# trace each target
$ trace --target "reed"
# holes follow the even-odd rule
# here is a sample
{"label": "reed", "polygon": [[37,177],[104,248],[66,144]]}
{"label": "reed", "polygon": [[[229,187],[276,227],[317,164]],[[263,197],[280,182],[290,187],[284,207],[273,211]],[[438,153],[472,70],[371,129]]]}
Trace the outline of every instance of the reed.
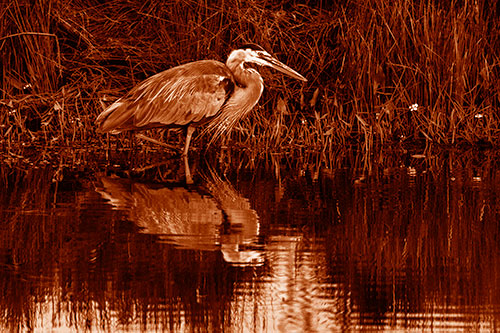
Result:
{"label": "reed", "polygon": [[0,7],[0,57],[1,61],[0,120],[1,140],[9,150],[19,144],[72,145],[80,143],[103,145],[106,136],[95,136],[94,120],[105,106],[141,80],[155,73],[185,62],[208,58],[224,61],[229,50],[245,42],[254,42],[273,52],[281,60],[307,76],[309,82],[304,86],[263,69],[266,90],[259,107],[233,134],[230,142],[258,151],[274,151],[307,147],[320,151],[331,150],[340,145],[359,144],[367,153],[381,145],[398,143],[477,144],[498,145],[499,119],[497,113],[500,97],[496,82],[499,70],[499,56],[494,52],[500,48],[498,13],[496,7],[485,2],[423,2],[398,0],[390,3],[378,0],[323,4],[278,4],[265,0],[254,2],[197,2],[186,0],[167,5],[151,2],[113,0],[108,2],[69,0],[14,0]]}

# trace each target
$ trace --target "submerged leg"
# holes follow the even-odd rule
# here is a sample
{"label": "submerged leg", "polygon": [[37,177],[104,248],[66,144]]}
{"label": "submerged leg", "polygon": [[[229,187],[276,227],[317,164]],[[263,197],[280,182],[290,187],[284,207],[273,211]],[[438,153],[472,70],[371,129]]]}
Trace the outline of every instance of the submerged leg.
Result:
{"label": "submerged leg", "polygon": [[190,170],[188,158],[187,154],[185,155],[183,155],[184,164],[185,168],[185,172],[186,184],[193,184],[193,182]]}

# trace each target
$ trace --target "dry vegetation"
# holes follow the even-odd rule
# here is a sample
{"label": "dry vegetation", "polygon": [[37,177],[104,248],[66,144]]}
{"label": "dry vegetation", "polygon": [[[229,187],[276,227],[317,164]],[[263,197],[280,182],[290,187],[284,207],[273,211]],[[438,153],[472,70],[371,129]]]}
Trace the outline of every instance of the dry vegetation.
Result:
{"label": "dry vegetation", "polygon": [[308,78],[306,86],[262,69],[267,88],[259,107],[233,134],[234,143],[253,150],[310,149],[325,151],[350,143],[359,144],[368,152],[376,145],[397,143],[480,144],[498,145],[500,90],[498,84],[500,37],[500,9],[483,1],[454,1],[444,4],[438,1],[334,1],[327,5],[311,1],[302,4],[286,1],[278,4],[265,0],[248,2],[234,1],[219,2],[186,0],[166,3],[153,1],[12,0],[0,6],[0,129],[2,146],[10,152],[20,145],[65,146],[85,146],[105,143],[105,136],[95,135],[94,121],[104,106],[144,78],[181,63],[206,58],[224,60],[230,49],[247,42],[258,43]]}

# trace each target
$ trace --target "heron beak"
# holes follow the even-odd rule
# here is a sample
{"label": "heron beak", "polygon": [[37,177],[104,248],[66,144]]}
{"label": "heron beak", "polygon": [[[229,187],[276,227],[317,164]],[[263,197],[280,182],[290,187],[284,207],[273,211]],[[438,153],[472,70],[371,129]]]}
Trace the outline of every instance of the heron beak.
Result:
{"label": "heron beak", "polygon": [[254,58],[256,63],[264,66],[268,66],[277,70],[289,76],[302,81],[306,82],[308,80],[296,71],[286,65],[270,55],[270,54],[264,51],[259,51],[261,52],[257,52]]}

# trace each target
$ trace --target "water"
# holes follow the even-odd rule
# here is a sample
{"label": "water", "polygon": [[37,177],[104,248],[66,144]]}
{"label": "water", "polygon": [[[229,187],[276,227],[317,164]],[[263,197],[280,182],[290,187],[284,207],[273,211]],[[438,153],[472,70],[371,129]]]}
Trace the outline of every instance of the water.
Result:
{"label": "water", "polygon": [[176,183],[120,177],[102,172],[55,171],[44,167],[27,170],[3,167],[0,173],[0,324],[3,330],[74,331],[141,331],[314,332],[373,330],[497,330],[500,316],[500,239],[499,216],[500,174],[495,153],[471,152],[446,152],[442,154],[412,155],[408,153],[380,156],[369,161],[346,153],[325,168],[302,161],[303,167],[259,167],[253,172],[221,172],[199,167],[197,184],[187,187]]}

